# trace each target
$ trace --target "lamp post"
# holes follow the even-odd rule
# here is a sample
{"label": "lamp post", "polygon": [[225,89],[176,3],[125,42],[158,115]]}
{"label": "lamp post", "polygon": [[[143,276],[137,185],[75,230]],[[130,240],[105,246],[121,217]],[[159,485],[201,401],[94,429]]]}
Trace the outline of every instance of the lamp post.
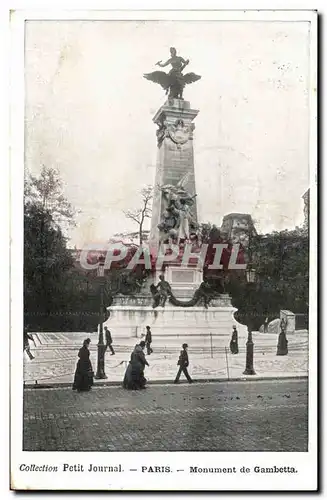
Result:
{"label": "lamp post", "polygon": [[255,283],[256,279],[256,271],[250,266],[246,271],[246,277],[249,289],[251,287],[249,291],[250,297],[250,307],[248,325],[247,324],[248,330],[248,337],[246,345],[246,364],[245,371],[242,373],[245,375],[256,375],[253,365],[253,356],[254,346],[252,336],[252,327],[253,323],[251,314],[253,310],[253,306],[251,298],[252,298],[252,289]]}
{"label": "lamp post", "polygon": [[100,313],[99,334],[97,348],[97,371],[95,377],[97,379],[106,379],[107,377],[105,373],[105,359],[106,345],[104,344],[103,331],[104,302],[104,273],[105,257],[101,255],[98,260],[98,275],[100,282]]}

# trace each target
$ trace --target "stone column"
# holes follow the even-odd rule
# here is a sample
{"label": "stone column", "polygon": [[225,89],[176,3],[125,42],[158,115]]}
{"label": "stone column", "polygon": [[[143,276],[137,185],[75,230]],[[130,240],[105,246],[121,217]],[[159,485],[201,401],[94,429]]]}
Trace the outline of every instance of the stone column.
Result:
{"label": "stone column", "polygon": [[[193,143],[193,134],[194,126],[193,121],[199,111],[190,108],[190,102],[178,99],[169,99],[157,112],[153,119],[154,123],[158,126],[157,135],[157,161],[151,226],[150,237],[150,244],[156,246],[159,241],[159,231],[157,227],[161,220],[164,207],[161,193],[160,186],[167,184],[176,185],[188,173],[187,181],[184,187],[191,195],[196,194],[194,170]],[[197,221],[197,209],[195,200],[192,214],[195,221]]]}

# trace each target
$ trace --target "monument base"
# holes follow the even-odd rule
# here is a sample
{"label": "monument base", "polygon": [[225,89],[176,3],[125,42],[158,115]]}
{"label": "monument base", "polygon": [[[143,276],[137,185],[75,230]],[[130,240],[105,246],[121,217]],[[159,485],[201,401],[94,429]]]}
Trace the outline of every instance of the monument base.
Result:
{"label": "monument base", "polygon": [[152,298],[147,295],[131,297],[125,296],[116,296],[113,305],[109,308],[110,316],[105,324],[115,338],[133,338],[140,339],[145,334],[147,324],[151,327],[153,339],[157,344],[174,345],[186,342],[195,345],[210,345],[210,334],[215,337],[215,345],[228,346],[234,324],[237,327],[239,338],[247,338],[247,327],[240,324],[233,318],[236,310],[231,304],[231,299],[229,295],[222,294],[212,301],[207,310],[204,306],[184,307],[174,307],[167,302],[165,307],[152,308]]}

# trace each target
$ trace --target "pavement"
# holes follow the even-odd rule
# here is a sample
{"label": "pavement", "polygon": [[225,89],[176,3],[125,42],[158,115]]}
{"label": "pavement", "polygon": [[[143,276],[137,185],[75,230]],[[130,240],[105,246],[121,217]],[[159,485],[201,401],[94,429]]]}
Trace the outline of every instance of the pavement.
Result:
{"label": "pavement", "polygon": [[23,451],[235,451],[267,451],[306,452],[308,444],[308,380],[294,379],[289,380],[200,383],[173,385],[150,385],[145,391],[127,391],[120,387],[104,386],[93,387],[89,393],[78,393],[65,386],[47,389],[24,388],[24,422]]}
{"label": "pavement", "polygon": [[[36,348],[31,344],[31,350],[36,359],[30,361],[25,352],[24,359],[24,380],[25,386],[37,384],[53,385],[72,384],[77,358],[77,352],[86,334],[50,333],[34,335],[36,342]],[[308,376],[308,333],[299,333],[289,335],[288,340],[289,353],[285,356],[276,356],[276,350],[278,335],[274,334],[253,334],[254,346],[254,368],[257,374],[249,377],[249,379],[303,377]],[[243,372],[245,368],[246,348],[246,339],[239,339],[239,351],[238,355],[232,355],[228,350],[229,338],[226,335],[226,347],[211,346],[213,347],[189,346],[189,357],[190,361],[189,372],[194,379],[199,381],[212,380],[228,380],[245,379]],[[145,375],[149,383],[155,382],[159,383],[171,381],[175,378],[180,346],[167,344],[158,345],[154,341],[153,345],[154,353],[147,357],[150,366],[146,368]],[[104,383],[118,384],[122,382],[133,346],[141,339],[129,338],[131,339],[118,339],[114,344],[116,353],[113,357],[108,349],[105,359],[105,370],[107,378]],[[90,358],[95,372],[97,364],[96,335],[91,344],[91,354]],[[104,384],[103,380],[95,380],[95,384]]]}

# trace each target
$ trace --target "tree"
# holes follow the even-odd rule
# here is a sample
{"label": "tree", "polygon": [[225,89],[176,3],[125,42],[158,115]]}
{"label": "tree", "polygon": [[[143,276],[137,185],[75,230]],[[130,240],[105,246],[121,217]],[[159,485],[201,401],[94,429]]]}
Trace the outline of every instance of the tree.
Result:
{"label": "tree", "polygon": [[62,297],[64,276],[74,263],[70,253],[66,247],[66,241],[59,227],[55,225],[49,210],[45,210],[40,204],[30,202],[24,206],[24,312],[27,324],[36,327],[41,327],[50,313],[60,311],[60,304]]}
{"label": "tree", "polygon": [[[66,247],[66,241],[59,227],[55,224],[49,211],[44,209],[40,204],[31,202],[24,206],[24,312],[25,322],[32,331],[96,331],[100,320],[100,283],[95,270],[90,276],[86,276],[75,268],[71,252]],[[109,306],[112,299],[110,288],[106,288],[104,295],[104,306]],[[115,278],[117,271],[113,270],[109,282]],[[108,318],[109,314],[105,312],[104,319]]]}
{"label": "tree", "polygon": [[143,225],[146,218],[150,218],[152,213],[152,208],[151,204],[153,196],[153,186],[145,186],[141,191],[141,198],[142,206],[139,208],[129,210],[124,213],[127,218],[132,220],[138,224],[139,228],[139,244],[142,245],[143,239]]}
{"label": "tree", "polygon": [[279,317],[280,309],[288,309],[295,313],[302,313],[307,314],[309,301],[309,240],[307,234],[298,228],[292,231],[286,230],[264,235],[258,235],[252,239],[250,251],[252,258],[252,264],[256,271],[257,280],[256,284],[249,287],[244,276],[241,280],[230,283],[228,289],[234,304],[239,310],[235,317],[242,323],[242,317],[252,315],[252,322],[255,329],[260,328],[266,316],[270,320]]}
{"label": "tree", "polygon": [[300,313],[307,312],[309,299],[309,239],[307,234],[298,228],[292,231],[286,230],[259,237],[255,240],[253,246],[254,264],[257,268],[260,280],[269,288],[275,290],[279,295],[284,309],[289,309],[296,313]]}
{"label": "tree", "polygon": [[75,224],[74,218],[76,214],[76,210],[72,206],[65,197],[63,193],[63,184],[58,171],[54,168],[43,166],[39,178],[29,173],[28,172],[25,178],[25,205],[32,203],[39,206],[44,210],[50,213],[54,223],[61,227],[64,230],[70,226],[74,226]]}
{"label": "tree", "polygon": [[[24,215],[24,310],[25,320],[31,329],[46,330],[67,330],[74,319],[79,319],[79,313],[74,315],[73,310],[74,304],[79,302],[84,296],[81,290],[67,287],[74,264],[71,253],[66,246],[66,239],[62,231],[74,222],[75,210],[62,194],[62,182],[56,169],[43,167],[39,177],[34,176],[27,173],[25,180]],[[88,307],[89,301],[85,300],[83,308]]]}

